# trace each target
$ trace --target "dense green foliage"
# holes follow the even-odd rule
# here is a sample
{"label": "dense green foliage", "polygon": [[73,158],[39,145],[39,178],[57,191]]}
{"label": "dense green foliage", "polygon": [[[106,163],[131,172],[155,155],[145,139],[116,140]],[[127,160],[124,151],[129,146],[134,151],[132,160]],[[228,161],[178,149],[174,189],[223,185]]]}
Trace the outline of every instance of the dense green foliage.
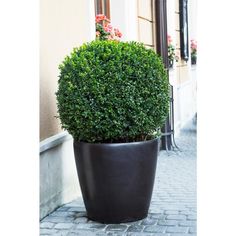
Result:
{"label": "dense green foliage", "polygon": [[75,48],[69,57],[68,55],[59,67],[60,74],[58,83],[59,87],[56,94],[58,103],[58,110],[62,125],[77,141],[94,142],[125,142],[145,140],[163,124],[168,113],[169,91],[166,72],[160,58],[153,50],[145,48],[143,44],[134,42],[101,41],[97,40],[83,45],[79,48]]}

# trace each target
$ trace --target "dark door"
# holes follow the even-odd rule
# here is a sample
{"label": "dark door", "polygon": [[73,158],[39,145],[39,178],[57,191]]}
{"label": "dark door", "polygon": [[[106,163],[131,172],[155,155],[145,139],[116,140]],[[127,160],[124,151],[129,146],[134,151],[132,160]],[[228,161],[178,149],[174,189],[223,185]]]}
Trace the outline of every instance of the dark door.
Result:
{"label": "dark door", "polygon": [[[168,53],[167,36],[167,17],[166,4],[166,0],[155,0],[154,8],[155,12],[155,18],[156,26],[155,24],[156,30],[156,48],[157,52],[162,58],[166,69],[168,74]],[[171,111],[168,116],[164,126],[162,127],[162,131],[163,135],[161,141],[161,148],[165,150],[170,150],[172,146],[172,137],[173,131],[172,122]],[[170,95],[171,99],[170,104],[172,100],[173,99],[171,90],[172,90],[171,86],[170,85]],[[169,79],[169,75],[168,75],[168,79]]]}

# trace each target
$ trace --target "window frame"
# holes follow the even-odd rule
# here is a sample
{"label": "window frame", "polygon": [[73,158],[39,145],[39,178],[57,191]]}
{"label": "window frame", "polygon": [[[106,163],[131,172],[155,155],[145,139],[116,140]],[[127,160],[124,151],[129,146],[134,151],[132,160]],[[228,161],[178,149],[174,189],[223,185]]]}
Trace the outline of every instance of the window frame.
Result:
{"label": "window frame", "polygon": [[95,8],[95,16],[99,14],[104,14],[110,21],[110,0],[94,0]]}

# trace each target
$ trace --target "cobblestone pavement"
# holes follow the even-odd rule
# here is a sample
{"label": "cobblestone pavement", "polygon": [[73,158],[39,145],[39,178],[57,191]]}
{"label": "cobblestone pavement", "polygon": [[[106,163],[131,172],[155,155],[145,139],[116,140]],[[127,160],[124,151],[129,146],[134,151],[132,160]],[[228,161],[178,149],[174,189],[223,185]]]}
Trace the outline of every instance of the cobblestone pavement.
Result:
{"label": "cobblestone pavement", "polygon": [[196,126],[192,121],[181,131],[180,135],[176,138],[176,143],[182,151],[171,151],[168,153],[165,151],[161,151],[158,158],[155,183],[150,207],[148,217],[142,220],[130,223],[120,224],[103,224],[86,219],[85,207],[81,198],[62,206],[41,221],[40,228],[40,235],[55,236],[91,236],[89,235],[103,236],[108,235],[121,236],[125,235],[130,236],[189,236],[196,236]]}

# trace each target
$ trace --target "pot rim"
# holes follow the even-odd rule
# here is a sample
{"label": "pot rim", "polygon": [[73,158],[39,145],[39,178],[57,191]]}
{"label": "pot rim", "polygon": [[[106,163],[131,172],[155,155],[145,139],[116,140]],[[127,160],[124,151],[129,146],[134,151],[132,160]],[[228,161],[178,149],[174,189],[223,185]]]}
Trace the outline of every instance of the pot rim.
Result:
{"label": "pot rim", "polygon": [[92,143],[80,141],[76,141],[74,138],[74,143],[80,143],[84,145],[95,145],[99,146],[97,145],[102,146],[100,145],[109,146],[117,146],[132,145],[138,145],[146,143],[150,143],[155,141],[159,141],[161,137],[158,137],[150,140],[140,141],[129,142],[121,143]]}

